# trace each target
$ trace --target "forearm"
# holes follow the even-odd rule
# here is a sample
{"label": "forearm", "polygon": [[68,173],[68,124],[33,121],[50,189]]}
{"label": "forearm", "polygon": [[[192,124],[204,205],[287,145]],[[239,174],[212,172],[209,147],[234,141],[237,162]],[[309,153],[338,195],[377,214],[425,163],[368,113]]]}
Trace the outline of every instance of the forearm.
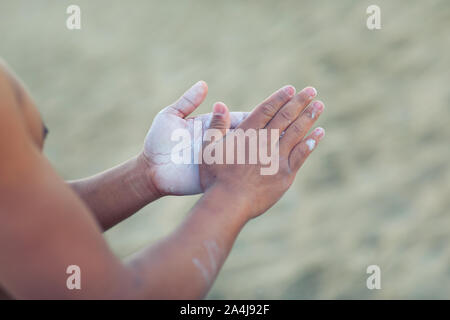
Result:
{"label": "forearm", "polygon": [[130,260],[130,266],[136,274],[143,288],[149,289],[140,295],[150,298],[188,299],[204,297],[213,283],[220,269],[229,253],[238,234],[247,221],[247,208],[235,196],[231,199],[230,192],[218,188],[213,188],[205,193],[191,211],[182,225],[170,236],[152,247],[137,254]]}
{"label": "forearm", "polygon": [[89,207],[104,230],[108,229],[131,215],[149,203],[159,198],[161,196],[151,182],[150,171],[146,162],[139,155],[120,165],[91,177],[79,180],[67,182],[72,188]]}

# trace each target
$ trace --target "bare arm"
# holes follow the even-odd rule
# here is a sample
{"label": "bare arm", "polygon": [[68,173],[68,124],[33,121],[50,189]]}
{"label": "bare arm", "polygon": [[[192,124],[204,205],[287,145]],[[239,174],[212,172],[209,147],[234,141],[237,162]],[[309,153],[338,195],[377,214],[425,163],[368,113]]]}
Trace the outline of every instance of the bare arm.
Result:
{"label": "bare arm", "polygon": [[[222,203],[225,195],[211,190],[193,210],[182,227],[171,236],[134,257],[130,263],[123,263],[111,252],[103,238],[99,227],[89,209],[51,167],[48,161],[30,140],[19,115],[12,107],[0,108],[0,148],[2,156],[0,162],[0,283],[15,298],[154,298],[201,297],[206,293],[244,221],[239,214],[239,208],[234,208],[233,220],[223,209],[214,213],[212,208]],[[66,271],[69,265],[78,265],[81,270],[82,290],[69,290],[66,285],[67,276]],[[218,246],[211,247],[212,256],[208,255],[204,240],[210,240]],[[212,270],[208,263],[213,256],[217,265]],[[199,265],[205,266],[207,273]]]}
{"label": "bare arm", "polygon": [[248,220],[249,208],[243,199],[225,188],[217,187],[209,189],[196,204],[180,227],[168,237],[157,244],[136,254],[130,261],[131,265],[140,277],[140,282],[152,284],[149,288],[153,288],[146,295],[152,298],[165,299],[196,299],[204,297],[212,285],[219,271],[226,259],[238,234]]}
{"label": "bare arm", "polygon": [[[225,208],[224,201],[230,203],[230,193],[217,189],[211,189],[192,210],[181,227],[170,236],[162,241],[138,254],[128,263],[123,263],[111,253],[89,211],[53,171],[45,160],[36,154],[35,163],[39,164],[39,170],[24,170],[21,179],[27,178],[26,185],[2,187],[2,198],[0,236],[0,281],[15,298],[135,298],[139,299],[156,298],[199,298],[204,296],[214,280],[247,216],[245,208],[235,201],[232,207]],[[82,290],[69,290],[66,286],[66,270],[69,265],[80,266],[82,278]]]}
{"label": "bare arm", "polygon": [[[133,257],[128,263],[121,262],[109,249],[90,210],[64,181],[53,170],[48,161],[30,140],[23,125],[20,115],[8,104],[0,109],[0,222],[0,283],[15,298],[103,298],[200,298],[206,294],[230,250],[240,230],[247,221],[268,209],[283,193],[289,186],[285,181],[292,181],[295,173],[312,150],[308,148],[305,139],[313,139],[318,142],[321,136],[312,134],[304,139],[295,131],[286,130],[284,146],[290,154],[291,169],[285,159],[279,174],[268,178],[260,175],[258,166],[215,166],[200,168],[203,184],[207,190],[180,227],[170,236]],[[81,270],[81,290],[69,290],[66,285],[67,276],[66,271],[69,265],[78,265]],[[262,118],[267,123],[267,112],[257,108],[242,125],[259,127]],[[296,109],[305,108],[304,94],[285,106]],[[316,118],[306,111],[300,122],[304,124],[303,130],[307,130]],[[285,103],[278,95],[279,108]],[[216,126],[220,121],[212,121]]]}
{"label": "bare arm", "polygon": [[[170,153],[177,142],[172,141],[171,134],[176,130],[182,128],[194,133],[193,120],[200,121],[206,128],[211,118],[211,114],[205,114],[193,117],[187,118],[205,99],[207,92],[207,86],[205,82],[199,81],[182,95],[177,101],[165,108],[156,116],[144,142],[144,149],[139,155],[120,165],[89,178],[69,182],[69,184],[92,211],[103,230],[108,229],[131,215],[149,203],[165,195],[183,195],[194,194],[202,192],[198,174],[198,165],[184,165],[180,166],[172,163]],[[244,112],[232,112],[230,116],[231,122],[231,128],[237,127],[248,114]]]}
{"label": "bare arm", "polygon": [[141,155],[133,158],[122,164],[91,177],[79,180],[69,182],[70,186],[86,204],[94,214],[102,229],[106,230],[130,216],[149,203],[163,196],[152,182],[151,171],[145,159]]}
{"label": "bare arm", "polygon": [[[198,219],[204,217],[217,231],[216,242],[224,252],[228,251],[242,223],[238,222],[228,229],[222,231],[218,230],[220,224],[213,222],[213,215],[206,216],[212,207],[200,204],[194,209],[184,225],[172,236],[135,257],[130,263],[123,263],[111,251],[102,237],[101,230],[89,207],[57,174],[40,150],[42,143],[42,123],[37,121],[34,110],[18,104],[6,78],[0,76],[0,274],[0,285],[14,298],[145,298],[174,297],[199,297],[205,293],[217,271],[211,271],[211,280],[205,283],[204,272],[192,267],[193,260],[186,260],[185,256],[198,256],[198,262],[207,265],[201,252],[202,243],[198,239],[211,238],[208,228]],[[150,199],[140,196],[141,190],[134,187],[139,178],[128,184],[129,179],[142,170],[135,171],[140,165],[132,160],[123,165],[91,179],[85,186],[97,191],[86,192],[94,195],[97,200],[89,205],[94,207],[98,204],[110,204],[122,196],[120,203],[127,203],[120,211],[133,210]],[[66,283],[68,277],[67,268],[75,264],[81,268],[81,290],[69,290]],[[169,280],[180,275],[179,269],[174,271],[174,265],[187,269],[187,274],[181,277],[177,287]],[[223,195],[210,191],[209,195],[218,205]],[[217,270],[226,256],[221,252],[217,260]],[[163,278],[176,290],[169,292]]]}

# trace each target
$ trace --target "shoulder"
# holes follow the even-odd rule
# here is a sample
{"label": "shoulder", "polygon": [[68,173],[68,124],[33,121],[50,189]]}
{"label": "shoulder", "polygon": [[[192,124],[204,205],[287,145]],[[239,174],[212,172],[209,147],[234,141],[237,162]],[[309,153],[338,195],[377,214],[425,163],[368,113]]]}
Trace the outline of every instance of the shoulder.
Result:
{"label": "shoulder", "polygon": [[4,125],[11,122],[19,124],[19,123],[23,122],[19,109],[17,95],[21,93],[19,92],[13,76],[0,57],[0,131]]}
{"label": "shoulder", "polygon": [[11,81],[11,77],[6,68],[0,62],[0,174],[2,177],[0,184],[5,181],[7,177],[14,173],[11,171],[19,165],[24,164],[24,158],[32,147],[29,136],[27,132],[25,121],[23,116],[19,109],[16,96],[13,85]]}
{"label": "shoulder", "polygon": [[16,109],[17,109],[17,100],[16,96],[14,92],[14,85],[11,77],[9,72],[3,63],[0,62],[0,111],[4,116],[6,113],[10,113]]}

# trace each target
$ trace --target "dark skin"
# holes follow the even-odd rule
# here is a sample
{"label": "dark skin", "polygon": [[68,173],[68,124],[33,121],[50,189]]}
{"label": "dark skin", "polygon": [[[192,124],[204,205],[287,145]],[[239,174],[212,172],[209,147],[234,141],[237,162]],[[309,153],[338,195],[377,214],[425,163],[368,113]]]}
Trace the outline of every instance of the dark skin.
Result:
{"label": "dark skin", "polygon": [[[324,107],[314,108],[309,104],[315,95],[308,87],[295,96],[293,87],[280,89],[254,109],[238,126],[242,128],[277,128],[285,132],[286,138],[280,139],[280,172],[272,176],[259,175],[260,165],[235,166],[231,165],[200,165],[199,172],[203,196],[190,211],[182,224],[170,235],[158,243],[139,252],[125,262],[118,259],[109,248],[102,235],[102,231],[121,221],[147,204],[163,195],[157,181],[168,182],[159,175],[161,168],[154,169],[150,160],[139,155],[123,164],[87,180],[67,183],[56,173],[42,152],[46,131],[38,111],[29,96],[15,76],[3,66],[0,71],[0,283],[11,298],[28,299],[187,299],[204,297],[210,288],[240,231],[249,220],[263,213],[277,201],[291,184],[298,169],[311,152],[306,140],[318,142],[323,136],[322,131],[304,137]],[[166,112],[184,116],[194,110],[204,99],[206,84],[200,83],[193,92],[188,91],[185,98],[168,107]],[[211,127],[220,130],[228,129],[232,122],[226,106],[220,103],[215,105]],[[82,290],[68,290],[66,268],[75,264],[82,270]]]}

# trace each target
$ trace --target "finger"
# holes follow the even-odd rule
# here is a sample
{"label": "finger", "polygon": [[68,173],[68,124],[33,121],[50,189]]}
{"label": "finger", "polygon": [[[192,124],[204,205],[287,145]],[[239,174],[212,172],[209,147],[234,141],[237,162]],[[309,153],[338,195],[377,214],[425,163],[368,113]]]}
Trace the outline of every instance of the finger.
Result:
{"label": "finger", "polygon": [[281,134],[300,114],[308,105],[317,94],[316,89],[311,87],[307,87],[296,95],[278,111],[274,118],[272,119],[266,127],[268,129],[279,129]]}
{"label": "finger", "polygon": [[226,134],[226,130],[230,128],[230,113],[227,107],[224,103],[220,102],[218,102],[214,104],[213,109],[213,113],[210,124],[208,128],[209,129],[215,129],[219,130],[224,136]]}
{"label": "finger", "polygon": [[278,90],[265,100],[253,110],[247,118],[243,121],[239,127],[245,130],[251,128],[257,129],[265,127],[268,122],[272,119],[280,108],[294,96],[295,92],[295,87],[288,85]]}
{"label": "finger", "polygon": [[223,154],[224,141],[223,137],[226,135],[227,131],[230,127],[230,113],[226,105],[221,102],[216,102],[213,107],[212,117],[208,127],[203,136],[203,148],[201,152],[202,162],[208,164],[214,164],[219,158],[219,161],[223,161]]}
{"label": "finger", "polygon": [[230,112],[230,128],[233,129],[239,126],[241,122],[247,118],[250,113],[248,112]]}
{"label": "finger", "polygon": [[299,169],[306,159],[316,147],[319,141],[324,137],[325,133],[324,129],[319,127],[314,130],[310,135],[305,138],[294,147],[291,152],[289,156],[289,166],[292,171],[296,171]]}
{"label": "finger", "polygon": [[309,105],[295,121],[291,123],[280,140],[280,154],[288,154],[295,145],[300,141],[301,141],[311,128],[314,123],[318,118],[324,109],[324,104],[320,101],[314,101]]}
{"label": "finger", "polygon": [[195,84],[189,89],[173,104],[164,109],[162,112],[167,112],[172,113],[182,118],[184,118],[193,112],[204,100],[207,94],[208,89],[207,85],[204,81],[200,81]]}
{"label": "finger", "polygon": [[[235,129],[249,114],[249,112],[230,112],[230,129]],[[197,120],[202,122],[202,127],[207,129],[209,125],[210,125],[213,114],[211,113],[207,113],[209,114],[203,114],[195,116],[190,116],[184,119],[188,120],[186,121],[193,120]]]}

